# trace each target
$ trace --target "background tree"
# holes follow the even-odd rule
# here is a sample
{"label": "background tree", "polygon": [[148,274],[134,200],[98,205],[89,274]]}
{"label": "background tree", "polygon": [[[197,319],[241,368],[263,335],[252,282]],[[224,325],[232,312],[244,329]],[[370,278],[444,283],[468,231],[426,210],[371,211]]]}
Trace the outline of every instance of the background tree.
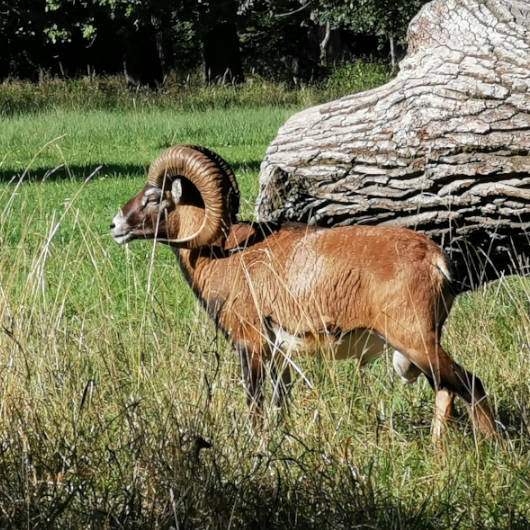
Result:
{"label": "background tree", "polygon": [[310,5],[314,18],[333,27],[346,27],[358,34],[374,35],[379,39],[380,45],[388,43],[392,67],[396,67],[396,43],[405,44],[408,23],[421,7],[430,0],[357,0],[356,2],[340,0],[313,0]]}
{"label": "background tree", "polygon": [[28,77],[34,72],[38,72],[39,67],[47,65],[45,55],[42,45],[42,34],[44,23],[44,9],[32,0],[0,0],[0,79],[10,76],[21,77]]}
{"label": "background tree", "polygon": [[[40,69],[65,76],[84,75],[87,71],[108,74],[122,72],[135,82],[158,85],[170,71],[185,74],[202,66],[208,81],[242,82],[244,69],[270,77],[293,80],[296,84],[314,79],[327,71],[325,67],[339,61],[377,52],[375,39],[391,43],[392,57],[396,56],[393,42],[401,42],[408,20],[425,0],[360,0],[356,3],[340,0],[181,0],[171,2],[156,0],[0,0],[0,74],[2,78],[13,76],[36,78]],[[368,38],[369,48],[359,46],[362,38]]]}
{"label": "background tree", "polygon": [[296,85],[302,79],[310,79],[316,75],[318,68],[318,55],[317,48],[311,38],[311,32],[315,24],[310,18],[310,11],[297,0],[250,0],[241,4],[239,12],[240,29],[243,53],[247,63],[247,68],[270,78],[291,79]]}
{"label": "background tree", "polygon": [[[169,68],[173,66],[176,57],[182,56],[182,63],[188,65],[199,59],[189,44],[193,36],[191,2],[168,3],[162,0],[151,0],[147,3],[136,0],[88,0],[80,2],[75,0],[45,0],[48,24],[44,31],[50,43],[54,46],[61,63],[61,68],[66,68],[67,72],[75,74],[80,65],[92,64],[98,70],[107,73],[122,71],[135,80],[153,85],[162,81]],[[189,59],[188,55],[193,55],[193,60]]]}
{"label": "background tree", "polygon": [[[104,70],[117,71],[121,62],[126,74],[137,80],[154,85],[161,82],[170,69],[179,68],[187,69],[200,62],[201,51],[208,79],[226,78],[239,81],[243,80],[243,75],[236,26],[237,2],[233,0],[203,1],[182,0],[178,2],[169,2],[162,0],[88,0],[80,2],[75,0],[45,0],[47,12],[51,15],[45,32],[49,40],[55,45],[70,49],[78,56],[102,65]],[[75,44],[78,38],[82,38],[87,51],[93,48],[92,53],[81,53]],[[105,57],[102,62],[98,57]]]}
{"label": "background tree", "polygon": [[199,2],[198,17],[198,24],[194,27],[202,42],[205,76],[208,81],[235,82],[243,82],[244,78],[240,50],[240,43],[237,28],[237,22],[238,2],[234,0],[213,0],[209,2]]}

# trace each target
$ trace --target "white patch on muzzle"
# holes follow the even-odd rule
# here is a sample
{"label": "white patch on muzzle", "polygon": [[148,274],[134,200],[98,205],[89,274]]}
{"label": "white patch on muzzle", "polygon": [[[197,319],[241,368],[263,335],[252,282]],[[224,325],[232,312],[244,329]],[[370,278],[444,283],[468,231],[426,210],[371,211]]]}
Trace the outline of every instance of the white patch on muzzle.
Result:
{"label": "white patch on muzzle", "polygon": [[121,244],[126,243],[132,239],[132,233],[129,228],[126,217],[123,214],[121,210],[113,219],[112,222],[110,232],[116,243]]}

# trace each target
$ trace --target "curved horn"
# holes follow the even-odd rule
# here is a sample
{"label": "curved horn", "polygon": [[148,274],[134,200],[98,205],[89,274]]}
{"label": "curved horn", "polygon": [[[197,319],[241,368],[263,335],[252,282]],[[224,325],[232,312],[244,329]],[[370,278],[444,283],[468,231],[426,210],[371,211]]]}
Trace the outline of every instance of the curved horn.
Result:
{"label": "curved horn", "polygon": [[194,233],[188,237],[167,241],[180,244],[185,243],[188,248],[196,248],[211,244],[223,234],[223,230],[235,219],[239,202],[239,193],[233,172],[228,165],[220,156],[205,148],[196,146],[183,145],[169,148],[153,161],[149,169],[147,181],[154,186],[163,187],[165,178],[184,177],[193,183],[200,193],[205,206],[204,217],[200,228]]}
{"label": "curved horn", "polygon": [[188,147],[199,151],[207,156],[222,169],[229,185],[228,189],[226,190],[226,198],[228,202],[232,222],[237,222],[237,216],[240,204],[240,193],[235,174],[227,162],[219,155],[215,152],[205,147],[197,145],[189,145]]}

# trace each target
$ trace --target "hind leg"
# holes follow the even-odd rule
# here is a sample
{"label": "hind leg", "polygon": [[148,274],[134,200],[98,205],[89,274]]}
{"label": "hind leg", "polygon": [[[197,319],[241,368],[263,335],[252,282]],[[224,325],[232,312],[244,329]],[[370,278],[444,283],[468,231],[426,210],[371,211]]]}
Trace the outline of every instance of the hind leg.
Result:
{"label": "hind leg", "polygon": [[[453,408],[454,398],[454,393],[450,392],[445,389],[436,389],[432,378],[427,378],[435,394],[435,413],[432,428],[432,437],[435,442],[441,439],[445,432],[447,420],[451,417]],[[394,369],[404,382],[410,384],[415,382],[422,371],[397,350],[395,350],[393,356],[393,365]]]}
{"label": "hind leg", "polygon": [[441,440],[446,430],[447,420],[451,417],[453,408],[454,398],[454,393],[444,389],[435,390],[435,413],[432,428],[432,438],[435,443]]}
{"label": "hind leg", "polygon": [[459,396],[466,402],[474,429],[484,433],[488,436],[493,436],[497,435],[493,414],[482,383],[480,379],[452,360],[446,352],[436,343],[431,342],[431,347],[423,351],[408,351],[404,354],[431,379],[436,393],[436,413],[439,419],[435,419],[435,429],[441,432],[439,427],[440,418],[445,419],[449,416],[452,406],[451,394],[453,393]]}
{"label": "hind leg", "polygon": [[469,398],[465,399],[472,422],[475,429],[482,432],[488,436],[493,437],[497,435],[493,413],[481,380],[474,375],[455,363],[455,367],[456,377],[460,386],[460,392],[455,387],[455,392],[462,396],[467,391]]}
{"label": "hind leg", "polygon": [[438,346],[438,355],[441,367],[439,379],[439,388],[445,389],[458,395],[466,402],[474,429],[479,431],[491,437],[497,435],[493,414],[482,381],[476,376],[452,360],[442,348]]}
{"label": "hind leg", "polygon": [[[445,432],[447,420],[451,417],[453,408],[454,398],[454,393],[444,389],[436,389],[433,379],[428,376],[428,380],[435,393],[435,410],[432,428],[432,437],[435,442],[441,439]],[[393,366],[395,370],[405,383],[414,383],[422,371],[397,350],[395,350],[393,356]]]}

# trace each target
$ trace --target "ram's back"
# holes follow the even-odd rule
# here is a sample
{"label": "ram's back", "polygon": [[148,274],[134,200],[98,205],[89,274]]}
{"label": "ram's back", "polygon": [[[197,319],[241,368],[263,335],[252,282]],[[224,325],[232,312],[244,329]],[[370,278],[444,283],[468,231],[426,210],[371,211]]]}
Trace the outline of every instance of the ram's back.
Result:
{"label": "ram's back", "polygon": [[[386,326],[389,318],[410,310],[411,301],[418,305],[432,296],[422,296],[422,290],[434,285],[441,287],[445,279],[439,266],[447,270],[443,256],[438,246],[426,237],[411,230],[391,227],[356,226],[329,228],[312,227],[300,224],[290,224],[268,231],[259,227],[241,224],[233,227],[228,243],[230,268],[223,267],[224,301],[225,326],[234,327],[233,320],[244,319],[250,326],[259,327],[265,322],[281,322],[283,327],[296,334],[335,330],[341,332],[358,328],[374,328]],[[419,307],[420,311],[429,311],[433,308]],[[404,298],[403,293],[411,294]]]}

